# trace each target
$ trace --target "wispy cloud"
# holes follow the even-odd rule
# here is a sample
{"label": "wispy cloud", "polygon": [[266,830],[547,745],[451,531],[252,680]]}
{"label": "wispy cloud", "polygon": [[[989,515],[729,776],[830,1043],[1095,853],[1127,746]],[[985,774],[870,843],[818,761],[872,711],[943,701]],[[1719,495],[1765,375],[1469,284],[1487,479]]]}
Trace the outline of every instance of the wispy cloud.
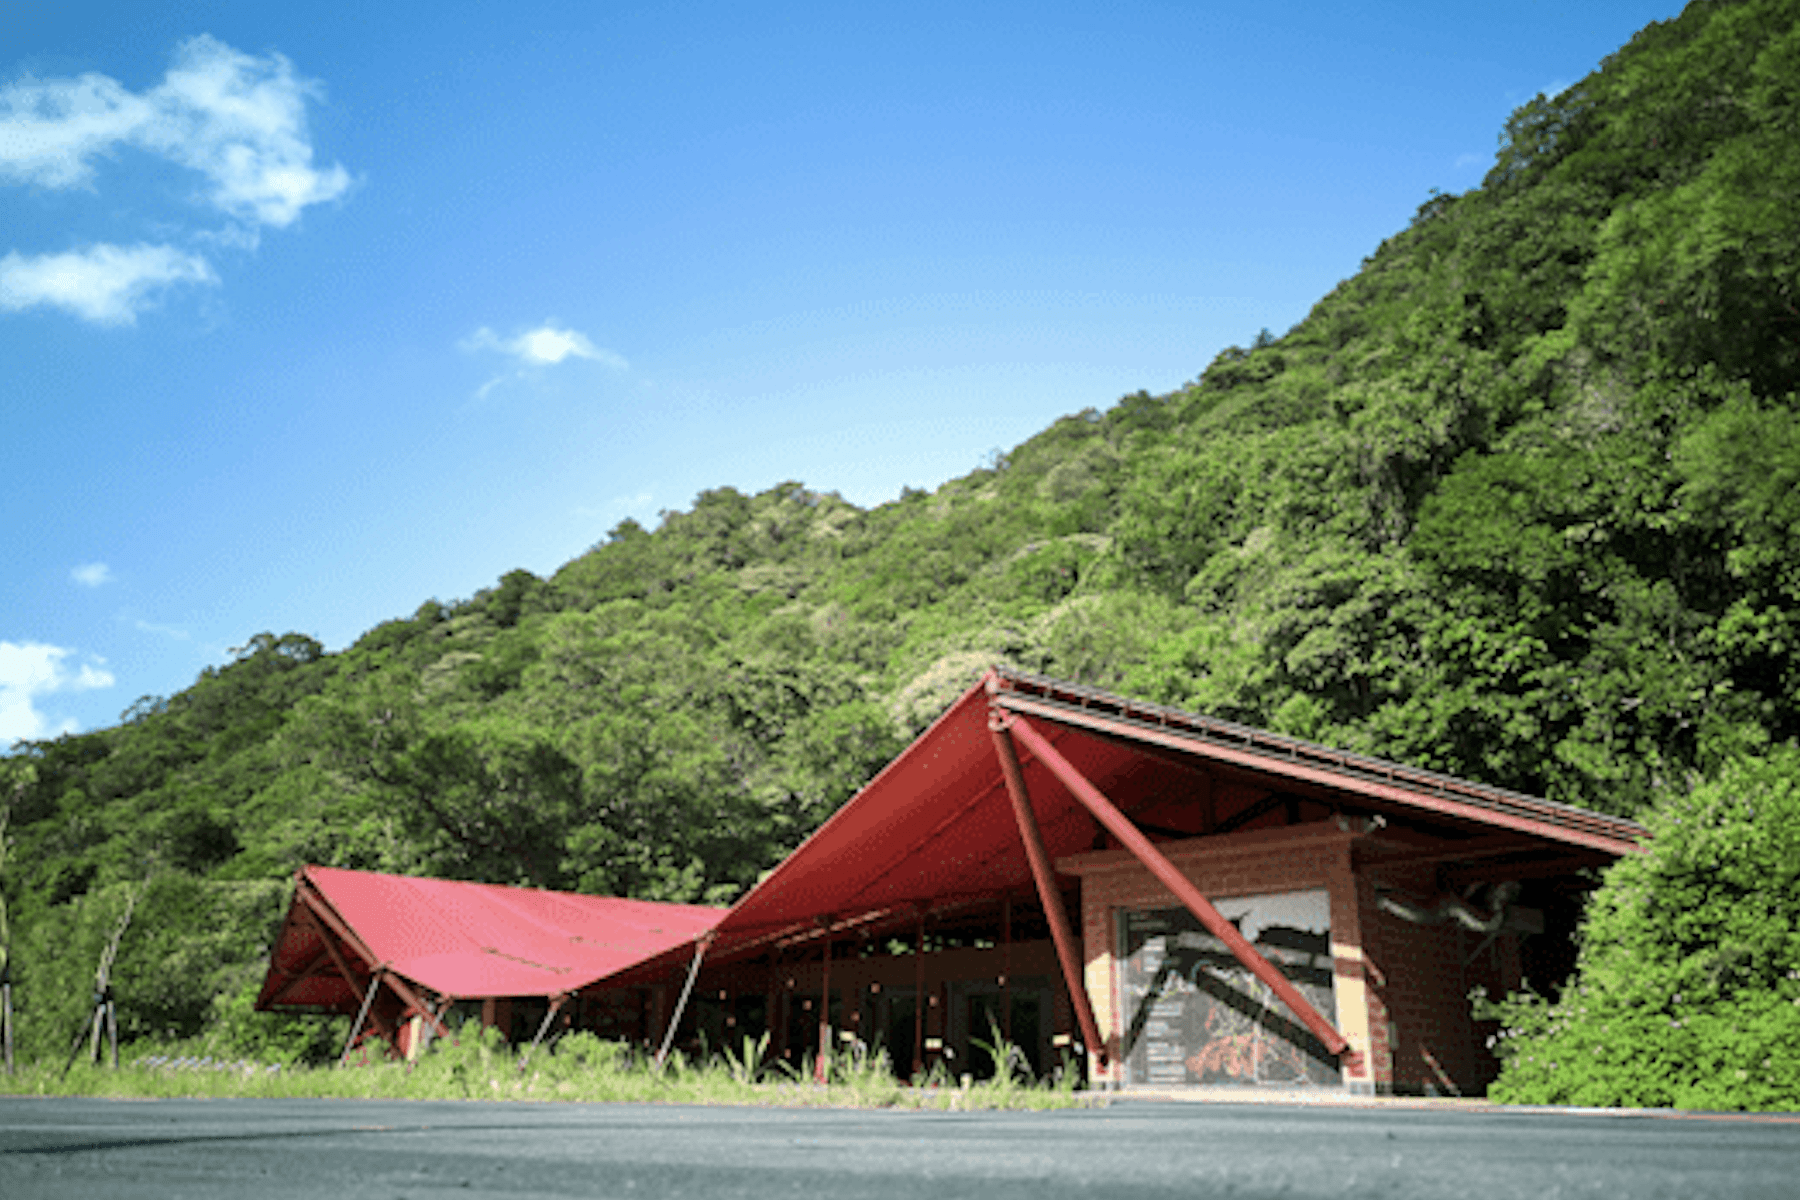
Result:
{"label": "wispy cloud", "polygon": [[219,279],[206,259],[163,245],[118,246],[100,243],[78,251],[27,257],[12,251],[0,258],[0,311],[17,311],[40,306],[59,308],[98,324],[131,324],[158,292],[180,283],[218,285]]}
{"label": "wispy cloud", "polygon": [[110,78],[92,73],[73,79],[34,80],[29,77],[0,89],[0,142],[0,178],[57,188],[91,185],[94,172],[90,161],[131,138],[155,119],[155,106],[146,98],[134,95]]}
{"label": "wispy cloud", "polygon": [[612,351],[596,347],[588,337],[574,330],[557,328],[552,321],[510,339],[502,339],[489,328],[483,326],[460,344],[466,350],[492,350],[515,356],[523,364],[531,366],[555,365],[571,358],[590,359],[616,369],[625,369],[628,365],[623,357]]}
{"label": "wispy cloud", "polygon": [[93,589],[115,580],[108,565],[102,561],[78,565],[71,570],[71,577],[77,583]]}
{"label": "wispy cloud", "polygon": [[[102,74],[40,80],[28,77],[0,88],[0,181],[57,189],[96,188],[100,164],[123,146],[142,150],[189,168],[204,179],[197,200],[229,219],[223,229],[197,231],[196,238],[239,249],[254,249],[262,227],[288,227],[307,207],[339,198],[352,186],[342,165],[316,166],[306,121],[306,103],[323,95],[317,82],[300,77],[285,56],[249,56],[205,34],[179,44],[173,65],[158,85],[138,94]],[[209,261],[166,245],[123,247],[104,243],[67,253],[27,256],[14,251],[0,261],[0,310],[18,310],[46,303],[100,324],[129,323],[156,289],[181,284],[218,284]]]}
{"label": "wispy cloud", "polygon": [[73,671],[63,662],[72,654],[70,650],[41,643],[0,641],[0,748],[21,739],[40,739],[74,731],[78,724],[70,717],[57,722],[38,709],[39,698],[58,692],[70,692],[112,687],[116,679],[98,663],[83,663]]}
{"label": "wispy cloud", "polygon": [[131,324],[158,292],[180,283],[218,285],[219,279],[206,259],[163,245],[118,246],[100,243],[77,251],[28,257],[12,251],[0,258],[0,311],[17,311],[40,306],[59,308],[98,324]]}
{"label": "wispy cloud", "polygon": [[496,387],[510,380],[528,378],[535,370],[560,364],[570,359],[592,360],[614,370],[625,370],[629,365],[624,357],[613,351],[596,346],[586,335],[574,330],[557,327],[553,320],[511,338],[503,338],[488,327],[481,327],[458,344],[466,352],[492,351],[512,357],[520,364],[517,370],[491,378],[476,393],[477,400],[484,398]]}

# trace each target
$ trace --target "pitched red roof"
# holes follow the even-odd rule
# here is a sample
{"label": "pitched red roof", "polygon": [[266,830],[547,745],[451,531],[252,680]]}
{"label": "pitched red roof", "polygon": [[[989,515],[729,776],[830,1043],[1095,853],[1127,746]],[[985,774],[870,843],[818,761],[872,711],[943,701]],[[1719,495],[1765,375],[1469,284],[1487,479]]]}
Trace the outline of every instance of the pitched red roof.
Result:
{"label": "pitched red roof", "polygon": [[[1141,825],[1166,840],[1281,821],[1279,806],[1291,798],[1322,820],[1327,810],[1383,818],[1391,823],[1385,833],[1415,840],[1371,839],[1371,852],[1432,853],[1453,861],[1461,848],[1544,864],[1602,862],[1636,851],[1645,829],[1631,821],[1008,669],[991,670],[806,842],[737,902],[717,927],[717,954],[753,946],[773,937],[802,936],[823,918],[842,924],[902,922],[916,907],[1030,889],[1031,878],[989,727],[990,714],[1028,720],[1097,788]],[[1022,754],[1027,789],[1051,859],[1066,858],[1091,849],[1099,826],[1041,762]],[[1215,813],[1200,818],[1202,793]]]}
{"label": "pitched red roof", "polygon": [[[309,866],[297,874],[296,895],[273,952],[258,1008],[355,1009],[359,997],[337,968],[324,944],[327,935],[357,974],[379,966],[445,997],[466,998],[548,995],[572,991],[671,948],[689,943],[718,923],[722,909]],[[309,906],[308,892],[326,907],[322,913]]]}

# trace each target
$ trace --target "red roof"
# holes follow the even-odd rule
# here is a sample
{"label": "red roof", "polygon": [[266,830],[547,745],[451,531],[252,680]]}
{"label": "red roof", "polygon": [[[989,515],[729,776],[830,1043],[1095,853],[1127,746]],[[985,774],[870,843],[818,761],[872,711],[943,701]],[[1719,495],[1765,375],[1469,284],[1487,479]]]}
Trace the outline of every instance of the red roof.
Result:
{"label": "red roof", "polygon": [[[904,752],[733,907],[719,926],[722,950],[761,933],[807,923],[817,917],[852,918],[873,911],[1031,887],[1031,876],[988,729],[989,699],[982,686],[971,688]],[[1028,766],[1027,774],[1048,851],[1053,857],[1088,848],[1094,838],[1091,820],[1065,803],[1047,803],[1060,797]],[[1076,761],[1085,770],[1095,768],[1091,754]]]}
{"label": "red roof", "polygon": [[[1355,817],[1365,861],[1462,863],[1479,872],[1558,874],[1635,852],[1647,832],[1635,822],[1048,679],[996,668],[991,671],[792,854],[726,912],[716,909],[307,867],[278,944],[258,1007],[356,1008],[357,996],[333,964],[302,894],[307,887],[368,952],[350,967],[359,974],[378,964],[443,996],[553,995],[606,979],[632,980],[686,957],[692,942],[711,929],[719,938],[714,957],[837,925],[904,925],[921,905],[942,909],[1033,887],[993,740],[989,719],[1024,720],[1153,840],[1172,841]],[[1077,855],[1094,848],[1099,826],[1042,762],[1020,749],[1022,771],[1047,852],[1065,871],[1081,869]]]}
{"label": "red roof", "polygon": [[[1389,824],[1371,850],[1420,853],[1426,843],[1453,860],[1459,847],[1543,864],[1603,862],[1634,851],[1646,831],[1634,822],[1019,672],[993,669],[784,862],[736,903],[717,928],[719,954],[744,949],[772,937],[803,936],[823,918],[839,924],[901,924],[919,905],[939,906],[1031,888],[1031,877],[989,727],[990,713],[1029,720],[1089,781],[1157,840],[1203,836],[1225,827],[1245,829],[1283,823],[1281,807],[1291,799],[1320,820],[1329,812],[1382,816]],[[1050,858],[1065,858],[1093,848],[1099,826],[1041,763],[1020,750],[1028,793]],[[1201,817],[1201,794],[1215,812]]]}
{"label": "red roof", "polygon": [[[333,941],[358,973],[379,965],[442,996],[465,998],[550,995],[572,991],[698,937],[719,922],[723,909],[307,866],[299,873],[295,899],[276,945],[258,1007],[352,1008],[359,999],[330,959],[320,933],[334,915],[354,938],[352,943],[334,933]],[[309,888],[330,910],[316,923],[302,893]]]}

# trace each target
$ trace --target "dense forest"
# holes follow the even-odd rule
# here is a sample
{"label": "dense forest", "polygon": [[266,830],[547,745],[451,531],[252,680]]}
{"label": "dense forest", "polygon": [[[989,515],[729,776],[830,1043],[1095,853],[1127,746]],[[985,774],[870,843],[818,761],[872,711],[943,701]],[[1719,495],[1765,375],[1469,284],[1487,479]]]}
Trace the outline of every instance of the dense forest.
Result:
{"label": "dense forest", "polygon": [[[1727,804],[1733,778],[1788,795],[1800,713],[1800,2],[1697,0],[1679,18],[1646,28],[1583,81],[1516,110],[1480,188],[1433,196],[1293,329],[1225,350],[1183,388],[1069,416],[963,477],[867,510],[796,481],[752,496],[721,486],[647,529],[627,520],[547,579],[516,570],[467,600],[429,601],[332,654],[304,634],[260,635],[178,695],[140,699],[113,728],[18,745],[0,763],[11,967],[26,1054],[63,1051],[86,1010],[95,963],[130,902],[135,914],[113,970],[125,1036],[222,1034],[254,1047],[286,1035],[246,1010],[291,871],[306,862],[679,900],[728,901],[802,839],[992,662],[1018,666],[1655,823],[1700,807],[1785,846],[1800,806]],[[1742,961],[1743,988],[1800,997],[1800,915],[1791,899],[1764,914],[1785,932]],[[1550,1007],[1520,1002],[1515,1046],[1562,1028]],[[1722,931],[1680,931],[1693,955],[1716,952]],[[1604,973],[1591,936],[1581,970]]]}

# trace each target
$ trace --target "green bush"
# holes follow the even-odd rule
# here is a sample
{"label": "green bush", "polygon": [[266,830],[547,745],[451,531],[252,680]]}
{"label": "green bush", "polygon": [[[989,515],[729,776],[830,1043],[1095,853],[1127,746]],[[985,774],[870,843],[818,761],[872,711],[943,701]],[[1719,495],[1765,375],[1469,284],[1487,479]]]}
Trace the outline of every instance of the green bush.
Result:
{"label": "green bush", "polygon": [[1648,854],[1616,863],[1594,897],[1584,926],[1577,975],[1555,1003],[1533,995],[1514,995],[1497,1004],[1477,996],[1478,1015],[1503,1021],[1493,1044],[1504,1066],[1489,1096],[1508,1102],[1749,1110],[1800,1109],[1800,750],[1788,745],[1764,757],[1735,759],[1690,793],[1664,803],[1645,820],[1652,832]]}

